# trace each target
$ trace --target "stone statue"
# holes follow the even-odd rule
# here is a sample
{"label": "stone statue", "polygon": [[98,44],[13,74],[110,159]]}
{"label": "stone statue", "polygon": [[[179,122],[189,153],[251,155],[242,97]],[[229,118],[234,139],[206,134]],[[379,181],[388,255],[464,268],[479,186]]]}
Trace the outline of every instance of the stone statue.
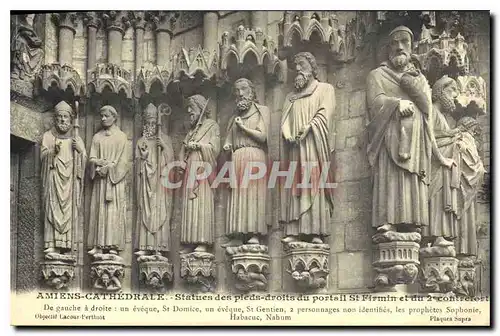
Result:
{"label": "stone statue", "polygon": [[92,180],[91,209],[89,221],[88,248],[93,248],[89,251],[89,255],[99,255],[106,252],[115,255],[124,248],[125,238],[126,203],[128,196],[125,189],[125,178],[129,168],[128,142],[126,134],[116,125],[118,114],[114,107],[108,105],[101,108],[100,112],[102,129],[93,136],[89,159],[90,165],[90,176]]}
{"label": "stone statue", "polygon": [[144,255],[148,252],[159,255],[163,252],[168,252],[170,247],[170,224],[173,208],[173,190],[165,187],[163,182],[165,178],[163,170],[168,163],[174,161],[174,155],[170,137],[160,132],[159,111],[153,104],[149,104],[143,115],[143,134],[137,143],[135,157],[137,171],[136,186],[137,200],[138,204],[136,246],[138,250],[137,255]]}
{"label": "stone statue", "polygon": [[396,27],[390,34],[389,49],[389,60],[370,72],[367,81],[367,100],[370,121],[368,131],[370,139],[367,150],[369,163],[373,167],[374,175],[372,217],[372,225],[381,233],[389,231],[398,231],[398,226],[407,228],[401,231],[419,231],[420,227],[429,225],[428,196],[428,187],[430,180],[431,154],[436,154],[436,158],[444,165],[451,167],[453,161],[442,157],[437,150],[430,123],[432,111],[431,92],[426,79],[415,67],[411,61],[411,50],[414,34],[406,27]]}
{"label": "stone statue", "polygon": [[266,214],[266,205],[267,183],[266,178],[244,182],[243,174],[250,174],[254,163],[260,163],[265,167],[267,163],[267,142],[270,114],[267,107],[257,104],[255,90],[251,81],[245,78],[241,78],[235,82],[234,87],[236,95],[236,104],[237,110],[236,115],[232,117],[228,124],[227,137],[223,147],[224,151],[230,152],[232,162],[237,179],[235,188],[231,189],[228,203],[227,214],[226,234],[235,239],[241,239],[241,243],[259,244],[259,237],[267,235]]}
{"label": "stone statue", "polygon": [[22,80],[26,77],[33,77],[39,69],[42,63],[44,55],[42,47],[42,41],[37,35],[33,28],[33,22],[35,14],[29,14],[25,15],[20,15],[20,21],[17,26],[13,38],[11,47],[12,59],[11,77]]}
{"label": "stone statue", "polygon": [[78,136],[72,135],[72,121],[75,116],[71,107],[66,101],[62,101],[55,106],[55,123],[52,129],[44,133],[41,145],[41,160],[42,164],[41,171],[43,190],[44,216],[44,242],[46,254],[63,254],[71,251],[74,240],[73,233],[77,225],[81,202],[84,179],[84,173],[87,156],[83,140]]}
{"label": "stone statue", "polygon": [[[330,158],[332,150],[330,143],[330,126],[335,107],[335,92],[333,86],[327,83],[320,83],[317,78],[318,71],[316,61],[313,55],[308,52],[301,52],[296,55],[294,59],[297,75],[295,79],[295,92],[289,93],[285,100],[281,124],[281,131],[284,142],[281,147],[281,162],[287,164],[298,164],[292,188],[282,187],[281,208],[281,222],[285,223],[286,242],[301,240],[317,244],[323,244],[322,237],[329,235],[330,218],[333,208],[332,188],[326,188],[327,184],[332,182],[332,175],[330,171]],[[308,179],[306,173],[300,173],[309,169],[311,173]],[[306,187],[309,181],[312,187]],[[327,175],[322,179],[320,175]]]}
{"label": "stone statue", "polygon": [[433,107],[433,117],[432,124],[438,148],[443,156],[457,162],[451,168],[444,166],[437,160],[432,160],[432,177],[429,189],[430,209],[430,226],[423,229],[423,236],[432,240],[433,245],[442,247],[453,246],[455,241],[456,252],[461,255],[472,256],[477,255],[476,226],[476,206],[475,197],[482,180],[485,170],[477,150],[473,133],[474,129],[478,124],[476,120],[468,116],[464,116],[457,121],[455,129],[449,126],[456,123],[453,119],[456,109],[455,100],[458,95],[458,88],[455,80],[447,76],[444,76],[434,84],[432,91]]}
{"label": "stone statue", "polygon": [[209,118],[209,111],[207,111],[207,101],[202,95],[194,95],[188,98],[187,110],[190,116],[191,127],[183,143],[180,153],[180,160],[186,163],[184,175],[182,194],[181,243],[185,245],[195,245],[195,252],[206,252],[208,247],[214,243],[214,191],[211,186],[215,174],[211,174],[208,178],[191,182],[189,176],[194,176],[203,171],[203,164],[209,165],[213,172],[216,168],[217,159],[220,149],[220,136],[219,127],[215,121]]}

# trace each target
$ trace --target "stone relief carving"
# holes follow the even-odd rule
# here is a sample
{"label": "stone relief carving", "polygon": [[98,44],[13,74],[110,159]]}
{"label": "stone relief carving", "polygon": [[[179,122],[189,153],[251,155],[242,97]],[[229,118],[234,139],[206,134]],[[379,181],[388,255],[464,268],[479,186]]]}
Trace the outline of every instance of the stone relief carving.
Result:
{"label": "stone relief carving", "polygon": [[128,142],[126,134],[116,125],[118,113],[114,107],[107,105],[100,109],[101,124],[102,129],[94,135],[89,156],[89,166],[92,183],[91,206],[92,210],[89,215],[89,227],[87,245],[90,249],[89,254],[95,260],[92,264],[92,273],[95,278],[94,283],[94,289],[113,290],[119,287],[120,278],[123,274],[123,259],[118,254],[124,249],[125,239],[126,199],[125,178],[130,168],[128,161]]}
{"label": "stone relief carving", "polygon": [[[78,133],[77,117],[74,113],[72,108],[67,102],[62,101],[55,106],[54,127],[43,135],[41,146],[41,173],[43,192],[44,230],[44,247],[45,261],[42,266],[43,276],[49,286],[59,289],[67,287],[73,277],[76,258],[74,253],[75,235],[78,225],[78,220],[81,209],[85,167],[87,156],[84,143]],[[74,126],[71,121],[75,121]]]}
{"label": "stone relief carving", "polygon": [[44,54],[42,47],[42,42],[33,28],[33,22],[35,14],[19,15],[19,22],[16,28],[11,46],[12,60],[11,78],[21,80],[33,78],[40,68],[43,62]]}
{"label": "stone relief carving", "polygon": [[209,118],[210,112],[207,108],[208,100],[201,95],[192,95],[187,102],[187,111],[190,117],[190,128],[184,140],[179,156],[179,161],[184,162],[186,166],[180,171],[183,175],[181,217],[181,243],[184,248],[182,254],[181,274],[195,290],[200,284],[200,289],[213,289],[215,285],[213,283],[214,279],[213,263],[215,256],[209,251],[214,244],[214,189],[210,186],[215,176],[212,174],[199,179],[193,177],[207,171],[204,165],[209,165],[212,169],[216,166],[216,162],[220,149],[220,136],[219,127],[215,121]]}
{"label": "stone relief carving", "polygon": [[[285,100],[281,122],[282,145],[280,155],[280,161],[286,165],[299,162],[307,166],[299,167],[290,189],[281,184],[281,204],[280,221],[284,224],[286,237],[282,240],[286,244],[297,241],[301,241],[314,244],[324,244],[324,238],[330,234],[330,217],[333,210],[333,198],[331,185],[333,181],[333,176],[330,167],[332,149],[330,143],[330,127],[335,107],[335,92],[333,86],[327,83],[320,83],[317,79],[318,70],[314,56],[306,51],[295,55],[294,61],[296,65],[297,73],[295,80],[295,91],[288,94]],[[306,254],[308,250],[301,250]]]}
{"label": "stone relief carving", "polygon": [[181,80],[185,77],[191,79],[198,75],[204,79],[210,79],[217,75],[218,71],[218,53],[204,49],[200,46],[187,49],[183,48],[177,53],[172,56],[172,65],[173,69],[172,71],[174,80]]}
{"label": "stone relief carving", "polygon": [[236,181],[230,184],[227,211],[226,235],[232,240],[226,245],[233,264],[232,268],[237,280],[236,287],[241,290],[265,290],[267,286],[266,272],[268,271],[270,258],[267,254],[267,247],[262,240],[267,237],[266,209],[267,180],[263,177],[257,180],[248,181],[244,178],[251,174],[252,167],[257,164],[267,165],[267,144],[270,116],[269,108],[257,103],[255,89],[253,83],[245,78],[240,78],[234,84],[234,90],[236,98],[236,113],[229,121],[226,139],[223,146],[233,171],[237,174]]}
{"label": "stone relief carving", "polygon": [[137,215],[136,247],[140,272],[145,285],[157,289],[162,288],[163,280],[171,281],[173,277],[171,264],[166,255],[170,250],[171,242],[170,223],[173,210],[173,190],[165,187],[165,166],[174,160],[174,154],[170,137],[161,132],[162,118],[163,113],[170,113],[170,109],[160,110],[153,104],[149,104],[143,114],[143,128],[142,137],[138,139],[135,152],[136,177]]}

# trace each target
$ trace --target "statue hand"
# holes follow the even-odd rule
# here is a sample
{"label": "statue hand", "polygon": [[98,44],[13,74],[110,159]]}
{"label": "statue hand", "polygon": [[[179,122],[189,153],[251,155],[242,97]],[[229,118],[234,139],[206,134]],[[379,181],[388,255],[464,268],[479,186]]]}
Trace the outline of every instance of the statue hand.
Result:
{"label": "statue hand", "polygon": [[408,117],[413,115],[414,111],[414,103],[408,100],[400,100],[399,105],[399,112],[401,117]]}
{"label": "statue hand", "polygon": [[200,144],[196,142],[190,141],[187,145],[188,148],[192,150],[196,150],[200,148]]}
{"label": "statue hand", "polygon": [[54,151],[56,155],[57,154],[60,152],[61,148],[61,141],[60,143],[59,141],[55,143]]}
{"label": "statue hand", "polygon": [[231,144],[227,144],[223,146],[223,150],[226,151],[230,151],[232,149],[232,145]]}
{"label": "statue hand", "polygon": [[80,142],[75,138],[73,138],[72,141],[72,149],[78,151],[76,152],[81,153],[85,150],[84,149]]}
{"label": "statue hand", "polygon": [[236,117],[234,121],[237,126],[241,128],[243,126],[243,122],[241,118],[242,117]]}
{"label": "statue hand", "polygon": [[452,159],[447,158],[443,158],[443,161],[441,163],[448,168],[452,168],[452,166],[456,166],[456,162]]}
{"label": "statue hand", "polygon": [[166,148],[166,144],[161,137],[158,136],[156,140],[156,142],[157,146],[158,146],[163,150],[167,149]]}
{"label": "statue hand", "polygon": [[310,124],[308,124],[300,131],[299,132],[296,138],[296,142],[302,141],[307,135],[311,128]]}

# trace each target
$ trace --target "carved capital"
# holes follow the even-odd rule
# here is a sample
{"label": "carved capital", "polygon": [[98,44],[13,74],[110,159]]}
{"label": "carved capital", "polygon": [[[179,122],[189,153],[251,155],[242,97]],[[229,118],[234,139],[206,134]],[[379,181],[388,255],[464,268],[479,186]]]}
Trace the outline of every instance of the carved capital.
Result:
{"label": "carved capital", "polygon": [[42,276],[46,286],[54,290],[66,290],[69,286],[74,277],[74,270],[76,261],[76,257],[72,255],[64,255],[56,253],[50,253],[45,256],[45,261],[41,265]]}
{"label": "carved capital", "polygon": [[232,266],[232,271],[236,280],[235,287],[239,290],[244,292],[255,291],[266,291],[268,284],[268,280],[270,256],[268,254],[268,247],[264,245],[258,245],[246,244],[235,247],[227,247],[226,252],[231,256]]}
{"label": "carved capital", "polygon": [[52,14],[52,19],[55,25],[59,27],[60,29],[62,28],[66,28],[70,29],[73,33],[74,34],[76,32],[78,16],[76,12],[68,12],[66,13],[56,13]]}
{"label": "carved capital", "polygon": [[130,22],[128,14],[126,11],[107,11],[102,15],[105,27],[108,31],[111,30],[116,30],[124,34],[126,30],[130,27]]}
{"label": "carved capital", "polygon": [[88,92],[95,91],[93,92],[101,93],[105,87],[108,87],[112,92],[117,94],[123,91],[127,98],[132,98],[131,73],[117,65],[113,64],[105,64],[97,64],[95,69],[90,72],[89,77],[89,86],[93,89]]}
{"label": "carved capital", "polygon": [[215,267],[214,263],[215,257],[213,254],[205,252],[194,252],[186,254],[181,254],[181,264],[180,275],[186,282],[190,290],[197,292],[213,292],[215,289]]}
{"label": "carved capital", "polygon": [[156,255],[151,256],[142,256],[138,258],[139,270],[139,278],[142,284],[147,288],[153,291],[161,292],[165,290],[168,285],[173,281],[173,267],[168,258]]}
{"label": "carved capital", "polygon": [[124,266],[123,258],[112,254],[98,254],[94,255],[94,261],[91,265],[91,271],[90,275],[93,289],[102,292],[121,292],[122,286],[121,282],[124,276]]}
{"label": "carved capital", "polygon": [[180,14],[178,11],[148,11],[147,15],[150,21],[151,21],[156,32],[167,32],[170,34],[172,34],[174,30]]}
{"label": "carved capital", "polygon": [[287,271],[291,276],[298,288],[299,288],[303,291],[314,291],[326,287],[329,270],[329,253],[330,247],[326,244],[317,244],[302,242],[292,242],[290,243],[285,243],[285,251],[288,264]]}
{"label": "carved capital", "polygon": [[83,17],[83,22],[86,27],[93,27],[97,29],[101,26],[102,22],[101,18],[99,16],[96,12],[86,12]]}
{"label": "carved capital", "polygon": [[132,25],[136,30],[139,29],[145,30],[146,23],[147,23],[146,19],[146,15],[145,11],[132,11],[127,14]]}

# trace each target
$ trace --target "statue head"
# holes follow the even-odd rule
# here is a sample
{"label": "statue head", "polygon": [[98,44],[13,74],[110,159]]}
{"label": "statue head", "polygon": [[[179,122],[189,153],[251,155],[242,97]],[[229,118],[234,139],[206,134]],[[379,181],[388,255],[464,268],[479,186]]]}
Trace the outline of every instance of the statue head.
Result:
{"label": "statue head", "polygon": [[55,112],[54,116],[55,122],[55,126],[56,130],[60,133],[66,133],[72,128],[73,111],[70,105],[64,101],[60,101],[54,108]]}
{"label": "statue head", "polygon": [[101,121],[101,125],[106,129],[114,125],[117,119],[118,115],[117,111],[116,110],[113,106],[109,105],[104,105],[100,110]]}
{"label": "statue head", "polygon": [[241,112],[246,111],[251,107],[254,102],[256,102],[256,95],[255,88],[252,82],[245,78],[241,78],[236,80],[234,84],[234,93],[236,97],[236,102],[237,110]]}
{"label": "statue head", "polygon": [[151,103],[145,108],[143,115],[143,136],[147,138],[150,138],[156,134],[157,113],[158,113],[156,106]]}
{"label": "statue head", "polygon": [[447,113],[452,114],[456,110],[456,106],[455,101],[458,96],[458,87],[456,81],[452,78],[445,75],[438,80],[432,87],[432,99],[433,103],[438,105],[443,113]]}
{"label": "statue head", "polygon": [[188,97],[187,106],[187,112],[189,112],[191,127],[195,127],[199,119],[200,115],[203,111],[205,109],[203,116],[203,120],[209,116],[209,111],[207,105],[207,99],[203,96],[199,94]]}
{"label": "statue head", "polygon": [[317,79],[318,72],[318,68],[315,57],[309,52],[301,52],[296,54],[294,58],[294,62],[297,74],[295,78],[295,87],[297,91],[301,91],[309,85],[313,79]]}
{"label": "statue head", "polygon": [[24,20],[26,23],[27,24],[31,27],[33,26],[35,14],[28,14],[24,16]]}
{"label": "statue head", "polygon": [[394,67],[399,70],[403,70],[410,62],[412,47],[413,39],[413,35],[412,31],[408,28],[404,26],[399,26],[392,31],[389,35],[389,60]]}

